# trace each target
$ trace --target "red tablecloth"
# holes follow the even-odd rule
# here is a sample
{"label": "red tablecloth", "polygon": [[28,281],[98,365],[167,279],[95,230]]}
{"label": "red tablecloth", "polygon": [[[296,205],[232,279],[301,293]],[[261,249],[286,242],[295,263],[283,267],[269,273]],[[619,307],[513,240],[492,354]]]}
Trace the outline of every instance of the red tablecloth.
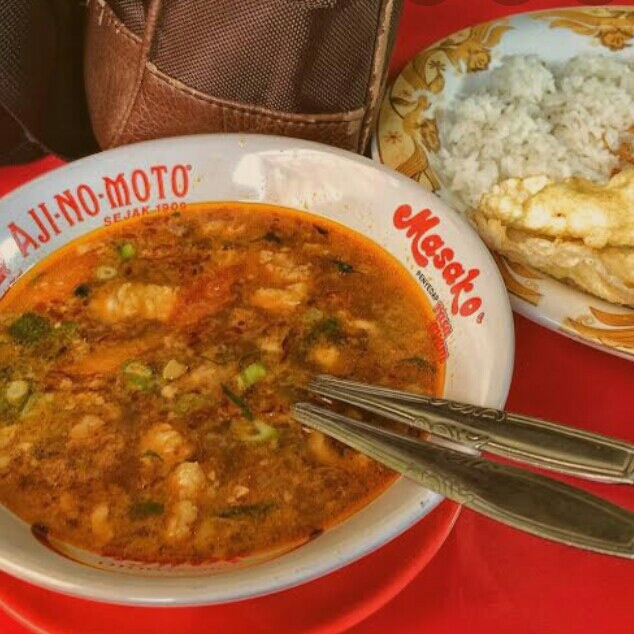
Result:
{"label": "red tablecloth", "polygon": [[[439,553],[415,580],[389,604],[353,630],[351,634],[388,633],[393,634],[428,633],[466,633],[573,634],[596,631],[606,634],[628,634],[634,630],[634,621],[630,609],[634,595],[634,563],[578,551],[529,537],[463,510],[455,528]],[[570,423],[634,441],[634,365],[569,340],[518,317],[516,321],[517,351],[515,372],[508,405],[511,410]],[[397,71],[413,54],[430,43],[458,29],[513,12],[565,6],[608,4],[594,1],[512,0],[409,0],[399,33],[393,67]],[[634,510],[634,493],[631,488],[596,485],[587,488]],[[0,187],[5,176],[27,178],[51,166],[50,160],[30,168],[11,168],[18,171],[0,171]],[[22,634],[25,629],[0,613],[0,633]],[[289,611],[302,608],[289,605]]]}

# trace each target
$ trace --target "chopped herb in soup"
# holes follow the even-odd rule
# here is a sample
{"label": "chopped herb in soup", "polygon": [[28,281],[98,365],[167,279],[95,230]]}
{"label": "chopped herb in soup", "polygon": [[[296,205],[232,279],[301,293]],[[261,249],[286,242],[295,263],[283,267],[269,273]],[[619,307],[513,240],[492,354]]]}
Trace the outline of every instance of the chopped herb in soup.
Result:
{"label": "chopped herb in soup", "polygon": [[371,460],[291,420],[290,404],[306,397],[301,388],[312,374],[324,373],[435,394],[443,374],[432,342],[429,311],[416,285],[392,258],[362,236],[322,219],[262,205],[207,205],[173,216],[157,215],[96,232],[69,246],[36,267],[0,301],[0,502],[49,536],[107,556],[150,562],[202,562],[253,554],[303,540],[344,518],[378,495],[395,478],[393,473]]}

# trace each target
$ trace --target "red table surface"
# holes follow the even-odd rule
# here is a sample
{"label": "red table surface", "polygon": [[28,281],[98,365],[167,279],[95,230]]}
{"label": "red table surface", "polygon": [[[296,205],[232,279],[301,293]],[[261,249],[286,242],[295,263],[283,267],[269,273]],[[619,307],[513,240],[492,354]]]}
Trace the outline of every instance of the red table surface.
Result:
{"label": "red table surface", "polygon": [[[630,608],[634,594],[634,563],[579,551],[531,537],[463,510],[452,533],[436,557],[394,600],[352,630],[349,634],[391,633],[395,634],[467,632],[471,634],[517,632],[521,634],[573,634],[596,631],[606,634],[625,634],[634,631],[634,621]],[[572,341],[516,316],[516,365],[507,409],[592,429],[634,441],[634,365]],[[392,67],[395,72],[415,53],[440,38],[466,26],[515,12],[557,7],[605,4],[594,1],[512,0],[435,0],[408,0],[400,28]],[[11,168],[0,171],[0,196],[3,183],[24,181],[55,165],[51,158],[32,166]],[[634,494],[630,488],[592,484],[588,489],[634,510]],[[0,613],[0,633],[23,634],[24,628]]]}

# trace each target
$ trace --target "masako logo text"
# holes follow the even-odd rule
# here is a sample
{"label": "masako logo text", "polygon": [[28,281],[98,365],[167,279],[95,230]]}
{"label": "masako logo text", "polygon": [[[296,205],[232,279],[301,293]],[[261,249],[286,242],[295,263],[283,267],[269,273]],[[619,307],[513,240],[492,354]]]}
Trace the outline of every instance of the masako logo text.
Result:
{"label": "masako logo text", "polygon": [[431,265],[441,272],[442,278],[449,287],[452,296],[451,311],[452,315],[460,315],[464,317],[468,317],[477,313],[478,322],[482,321],[484,314],[480,311],[482,304],[482,300],[476,292],[476,282],[480,274],[480,270],[476,268],[467,269],[456,257],[454,250],[447,245],[443,239],[434,229],[440,225],[440,218],[429,209],[425,209],[414,215],[411,205],[401,205],[394,212],[393,221],[395,228],[406,231],[407,238],[412,238],[411,250],[414,260],[420,266],[425,268]]}

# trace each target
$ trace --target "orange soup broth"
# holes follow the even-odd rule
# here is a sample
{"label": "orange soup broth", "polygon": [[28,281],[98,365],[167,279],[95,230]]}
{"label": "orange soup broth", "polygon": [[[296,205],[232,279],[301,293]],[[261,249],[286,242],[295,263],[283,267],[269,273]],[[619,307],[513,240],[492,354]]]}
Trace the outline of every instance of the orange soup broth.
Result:
{"label": "orange soup broth", "polygon": [[[300,388],[312,373],[328,373],[414,391],[420,383],[425,393],[442,394],[445,372],[429,332],[435,318],[427,297],[398,260],[361,234],[324,218],[276,206],[251,203],[196,204],[177,214],[155,214],[94,231],[57,251],[23,275],[0,302],[0,342],[9,356],[0,362],[0,391],[25,382],[29,390],[22,403],[0,402],[0,459],[11,463],[11,472],[0,470],[0,501],[26,520],[58,539],[106,556],[146,562],[195,563],[249,556],[307,540],[363,508],[394,482],[397,474],[314,432],[309,434],[289,418],[289,404],[308,397]],[[44,339],[31,343],[15,324],[24,314],[42,316]],[[126,368],[132,360],[139,375]]]}

